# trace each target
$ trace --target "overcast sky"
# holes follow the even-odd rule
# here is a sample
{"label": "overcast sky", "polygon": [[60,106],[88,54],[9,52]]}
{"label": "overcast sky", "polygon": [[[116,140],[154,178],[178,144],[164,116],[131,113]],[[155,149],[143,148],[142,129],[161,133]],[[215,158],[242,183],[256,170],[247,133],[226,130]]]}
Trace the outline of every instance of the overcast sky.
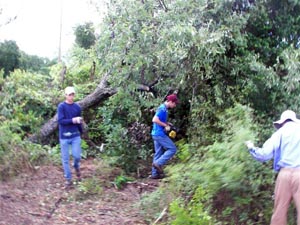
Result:
{"label": "overcast sky", "polygon": [[[26,53],[32,55],[37,55],[41,57],[47,57],[51,59],[57,57],[58,53],[60,32],[60,21],[62,21],[62,56],[66,53],[69,48],[73,45],[75,37],[73,28],[77,25],[87,22],[92,22],[95,24],[99,24],[105,11],[105,7],[104,0],[96,0],[100,3],[103,3],[103,7],[99,9],[103,12],[97,12],[94,6],[90,4],[88,0],[0,0],[0,9],[2,8],[2,14],[0,10],[0,43],[6,40],[15,40],[20,49]],[[17,18],[8,24],[5,24],[9,18],[16,17]]]}

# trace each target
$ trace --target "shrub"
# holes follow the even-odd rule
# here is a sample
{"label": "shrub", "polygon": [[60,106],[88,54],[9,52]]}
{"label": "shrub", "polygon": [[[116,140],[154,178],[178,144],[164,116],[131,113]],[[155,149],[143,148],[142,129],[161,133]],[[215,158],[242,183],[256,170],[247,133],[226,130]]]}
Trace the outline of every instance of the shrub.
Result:
{"label": "shrub", "polygon": [[87,178],[78,184],[78,193],[75,194],[75,199],[78,200],[84,200],[87,198],[99,195],[101,194],[103,190],[101,181],[100,181],[98,177],[90,177],[92,178]]}
{"label": "shrub", "polygon": [[203,204],[207,199],[207,197],[205,191],[199,186],[196,190],[194,196],[193,194],[193,198],[189,201],[187,205],[185,207],[184,200],[185,199],[177,199],[173,201],[170,205],[170,215],[174,218],[171,222],[171,225],[180,225],[184,224],[193,225],[210,225],[215,224],[212,219],[210,215],[209,217],[209,212],[205,210],[205,205]]}
{"label": "shrub", "polygon": [[8,122],[5,121],[0,123],[0,134],[1,138],[0,141],[0,180],[6,180],[23,172],[34,169],[34,166],[39,165],[43,163],[48,160],[47,153],[47,148],[40,145],[29,142],[21,139],[21,130],[18,123],[14,121]]}

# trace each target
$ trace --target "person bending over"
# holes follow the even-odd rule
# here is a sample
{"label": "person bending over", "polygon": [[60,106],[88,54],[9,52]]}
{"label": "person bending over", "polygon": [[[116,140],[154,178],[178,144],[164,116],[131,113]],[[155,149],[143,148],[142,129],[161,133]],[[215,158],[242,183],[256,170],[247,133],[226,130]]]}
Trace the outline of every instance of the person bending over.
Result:
{"label": "person bending over", "polygon": [[168,109],[175,108],[178,101],[177,95],[173,94],[167,96],[165,102],[159,106],[152,120],[153,126],[151,134],[154,142],[154,148],[155,152],[153,157],[152,170],[151,179],[160,179],[164,177],[163,172],[163,167],[175,154],[177,150],[176,146],[165,132],[170,130],[170,125],[167,121],[168,117]]}

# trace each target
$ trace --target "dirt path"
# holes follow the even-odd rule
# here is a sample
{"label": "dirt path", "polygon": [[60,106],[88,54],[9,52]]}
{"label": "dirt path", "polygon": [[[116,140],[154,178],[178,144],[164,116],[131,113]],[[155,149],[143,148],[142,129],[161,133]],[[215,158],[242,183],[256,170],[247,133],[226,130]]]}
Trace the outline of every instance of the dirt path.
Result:
{"label": "dirt path", "polygon": [[[0,183],[0,225],[41,225],[49,224],[53,225],[66,224],[78,224],[83,225],[87,224],[108,225],[144,225],[149,224],[141,216],[136,205],[143,193],[152,191],[156,189],[158,185],[159,180],[142,179],[127,184],[123,189],[119,190],[111,183],[118,172],[107,168],[103,168],[99,163],[95,164],[93,160],[83,160],[81,166],[82,176],[84,185],[79,184],[75,184],[73,188],[67,191],[64,188],[64,180],[62,176],[62,168],[53,166],[45,166],[38,168],[35,172],[28,174],[24,174],[12,181]],[[97,194],[85,192],[85,188],[96,189]]]}

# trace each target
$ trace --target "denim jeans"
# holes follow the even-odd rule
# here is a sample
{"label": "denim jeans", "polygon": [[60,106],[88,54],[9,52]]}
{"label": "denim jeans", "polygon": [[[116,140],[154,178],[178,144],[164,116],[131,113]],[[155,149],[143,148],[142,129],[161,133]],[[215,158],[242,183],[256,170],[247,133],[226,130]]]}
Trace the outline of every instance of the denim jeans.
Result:
{"label": "denim jeans", "polygon": [[[175,154],[177,150],[176,146],[171,139],[167,136],[152,136],[152,137],[154,141],[154,148],[155,152],[153,160],[153,163],[155,163],[161,166],[165,165]],[[152,168],[152,176],[154,176],[158,175],[158,174],[157,170],[153,167]]]}
{"label": "denim jeans", "polygon": [[71,146],[73,161],[74,159],[73,166],[75,169],[79,169],[80,165],[81,155],[81,140],[80,136],[78,136],[73,138],[67,139],[60,139],[61,153],[61,158],[64,171],[64,175],[67,180],[71,180],[72,178],[72,176],[69,163],[70,163],[70,155],[69,150]]}

